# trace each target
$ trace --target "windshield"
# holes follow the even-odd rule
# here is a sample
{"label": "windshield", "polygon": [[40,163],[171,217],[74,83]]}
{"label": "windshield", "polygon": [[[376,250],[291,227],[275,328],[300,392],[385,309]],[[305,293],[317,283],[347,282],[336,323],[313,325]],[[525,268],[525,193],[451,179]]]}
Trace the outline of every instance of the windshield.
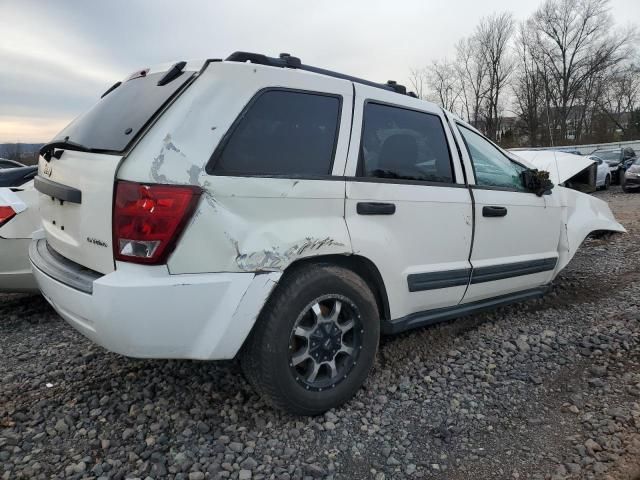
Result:
{"label": "windshield", "polygon": [[172,81],[161,86],[156,84],[167,72],[159,72],[143,76],[139,76],[126,81],[110,92],[88,111],[76,119],[55,136],[52,142],[66,142],[80,145],[90,151],[123,152],[137,135],[186,82],[192,76],[193,72],[184,72]]}
{"label": "windshield", "polygon": [[610,150],[608,151],[597,151],[593,153],[597,155],[597,156],[604,160],[608,162],[614,161],[619,162],[620,160],[621,155],[619,150]]}

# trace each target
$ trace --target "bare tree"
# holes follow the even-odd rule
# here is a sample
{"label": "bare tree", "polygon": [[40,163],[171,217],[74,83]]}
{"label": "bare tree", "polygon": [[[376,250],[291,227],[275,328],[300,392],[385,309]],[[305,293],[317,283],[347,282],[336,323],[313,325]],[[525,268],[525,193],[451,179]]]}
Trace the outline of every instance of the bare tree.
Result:
{"label": "bare tree", "polygon": [[518,60],[517,68],[512,83],[515,112],[519,119],[527,138],[529,145],[538,146],[544,132],[540,131],[543,121],[544,110],[546,106],[544,102],[545,95],[544,76],[540,69],[533,51],[535,47],[534,35],[524,22],[519,25],[515,48]]}
{"label": "bare tree", "polygon": [[487,71],[487,86],[485,98],[486,107],[484,116],[486,128],[486,134],[493,139],[497,139],[497,133],[499,129],[500,113],[500,100],[515,65],[509,54],[509,46],[514,30],[514,21],[511,13],[500,13],[482,19],[477,29],[475,37],[479,43]]}
{"label": "bare tree", "polygon": [[626,65],[617,69],[607,76],[606,88],[603,93],[598,99],[598,105],[601,109],[609,118],[612,122],[622,133],[623,137],[626,137],[626,132],[628,127],[628,123],[624,121],[623,115],[629,115],[639,106],[640,96],[640,72],[636,71],[633,65]]}
{"label": "bare tree", "polygon": [[525,135],[515,142],[541,146],[582,141],[610,141],[622,137],[640,136],[640,49],[632,49],[637,36],[634,28],[623,29],[615,26],[610,13],[609,0],[542,0],[541,4],[531,17],[516,28],[512,14],[507,13],[495,14],[482,18],[473,34],[458,40],[454,62],[445,59],[434,61],[427,68],[411,70],[409,81],[419,97],[429,99],[457,113],[496,141],[500,140],[502,113],[507,107],[519,117],[515,128]]}
{"label": "bare tree", "polygon": [[461,93],[456,71],[452,64],[446,58],[441,61],[433,61],[427,72],[427,84],[429,89],[429,93],[428,97],[445,109],[455,112]]}
{"label": "bare tree", "polygon": [[544,64],[548,82],[547,86],[559,125],[561,140],[566,141],[570,116],[580,100],[588,83],[594,76],[620,63],[625,56],[625,48],[632,37],[632,32],[618,33],[612,26],[612,19],[608,8],[609,0],[546,0],[534,14],[531,20],[531,29],[536,32],[536,47],[537,61]]}
{"label": "bare tree", "polygon": [[486,88],[487,70],[483,57],[482,50],[475,37],[467,37],[460,40],[456,45],[456,54],[455,67],[460,84],[462,108],[468,122],[476,126],[479,124],[479,120],[481,116],[481,109],[487,92]]}
{"label": "bare tree", "polygon": [[417,97],[421,99],[425,99],[427,80],[427,73],[426,69],[420,69],[412,68],[410,71],[409,79],[412,90],[416,93]]}

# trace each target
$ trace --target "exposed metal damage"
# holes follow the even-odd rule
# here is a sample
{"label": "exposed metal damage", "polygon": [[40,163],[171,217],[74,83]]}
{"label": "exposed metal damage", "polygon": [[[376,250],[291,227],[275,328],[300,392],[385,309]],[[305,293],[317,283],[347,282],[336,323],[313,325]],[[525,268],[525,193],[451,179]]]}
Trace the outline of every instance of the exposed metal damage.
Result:
{"label": "exposed metal damage", "polygon": [[165,161],[166,152],[170,152],[172,151],[178,153],[183,157],[185,157],[184,153],[182,153],[180,149],[176,147],[172,140],[171,134],[167,133],[163,140],[162,146],[157,156],[153,160],[150,172],[151,177],[155,182],[162,183],[176,183],[169,180],[166,175],[159,172]]}
{"label": "exposed metal damage", "polygon": [[301,257],[321,254],[320,250],[326,249],[330,247],[344,247],[344,244],[329,237],[320,239],[318,238],[307,237],[306,239],[289,247],[284,250],[278,246],[272,246],[269,248],[248,253],[241,253],[237,240],[230,238],[236,252],[236,256],[235,261],[239,269],[243,271],[281,271],[294,260]]}

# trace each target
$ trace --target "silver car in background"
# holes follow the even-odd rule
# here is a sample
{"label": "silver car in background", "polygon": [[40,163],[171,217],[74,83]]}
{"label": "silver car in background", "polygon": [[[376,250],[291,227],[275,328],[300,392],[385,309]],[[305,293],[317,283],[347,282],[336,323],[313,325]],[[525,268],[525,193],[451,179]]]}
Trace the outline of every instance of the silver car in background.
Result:
{"label": "silver car in background", "polygon": [[594,161],[597,165],[596,188],[601,188],[605,190],[609,189],[611,182],[611,173],[610,169],[609,164],[599,157],[595,155],[592,155],[587,158]]}

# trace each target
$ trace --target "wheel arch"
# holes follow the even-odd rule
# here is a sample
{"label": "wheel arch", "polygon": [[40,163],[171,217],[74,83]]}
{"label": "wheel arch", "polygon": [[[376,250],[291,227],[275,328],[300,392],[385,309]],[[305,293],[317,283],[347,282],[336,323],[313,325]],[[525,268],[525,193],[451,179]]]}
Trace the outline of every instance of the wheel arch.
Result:
{"label": "wheel arch", "polygon": [[362,278],[371,290],[375,298],[381,318],[381,322],[390,318],[390,307],[387,293],[383,278],[375,264],[369,259],[360,255],[352,255],[330,254],[298,259],[287,266],[282,275],[280,281],[296,270],[309,265],[336,265],[351,270]]}

